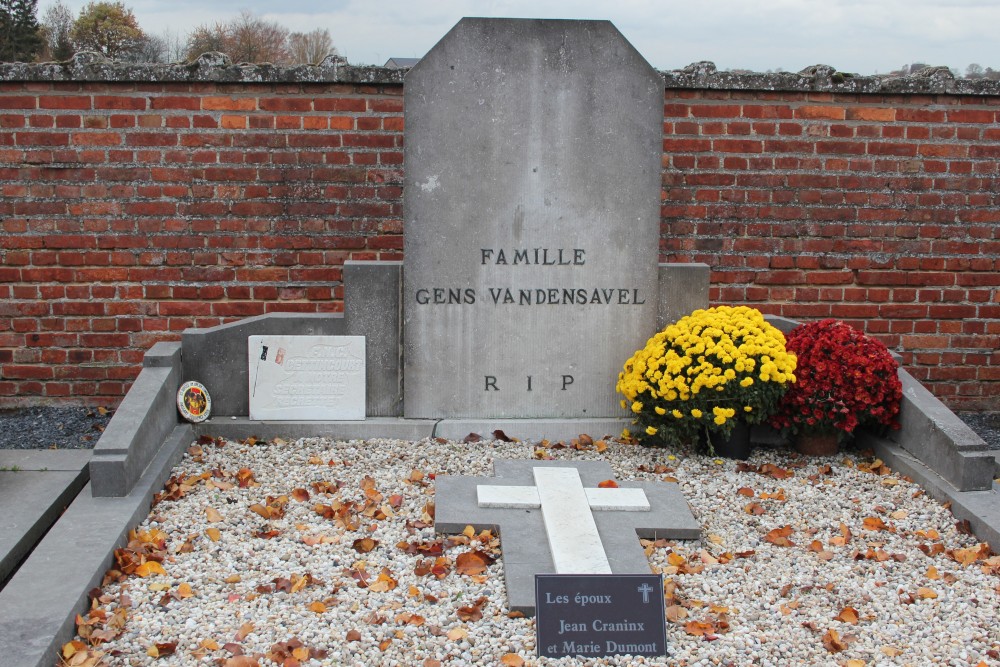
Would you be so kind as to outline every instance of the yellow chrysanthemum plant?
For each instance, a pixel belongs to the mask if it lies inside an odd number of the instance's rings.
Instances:
[[[796,356],[786,351],[784,334],[766,322],[761,311],[745,306],[719,306],[704,310],[697,310],[656,334],[626,362],[615,389],[623,395],[622,406],[634,413],[635,436],[643,445],[679,445],[696,444],[701,433],[717,432],[728,436],[740,418],[751,424],[763,423],[776,409],[779,401],[790,384],[795,382]]]

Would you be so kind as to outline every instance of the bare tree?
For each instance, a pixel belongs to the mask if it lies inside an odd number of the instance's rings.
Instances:
[[[193,60],[205,52],[226,52],[229,48],[226,26],[217,22],[214,26],[202,25],[198,26],[188,35],[186,45],[186,59]]]
[[[970,79],[980,79],[985,77],[985,72],[983,67],[977,63],[972,63],[967,66],[965,74],[965,78]]]
[[[238,62],[285,64],[290,60],[287,48],[288,29],[275,22],[266,21],[245,10],[229,23],[229,34],[232,45],[229,55]]]
[[[161,36],[145,34],[138,39],[133,47],[118,57],[119,60],[137,63],[162,63],[167,62],[166,54],[167,48],[166,42]]]
[[[329,55],[337,55],[337,50],[333,45],[332,39],[328,30],[318,28],[308,33],[295,32],[290,34],[288,38],[288,48],[291,58],[291,62],[297,64],[318,64]]]
[[[70,33],[74,22],[73,16],[69,8],[59,0],[46,9],[41,22],[46,41],[47,51],[44,56],[46,60],[67,61],[74,55],[75,51],[70,37]]]
[[[235,18],[223,24],[207,25],[198,26],[189,36],[187,54],[190,60],[207,51],[221,51],[228,54],[236,62],[288,64],[291,60],[287,45],[289,30],[278,23],[259,18],[249,11],[244,10]]]

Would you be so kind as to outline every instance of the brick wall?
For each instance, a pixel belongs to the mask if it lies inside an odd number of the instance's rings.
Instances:
[[[138,372],[143,352],[157,340],[177,340],[181,330],[274,311],[335,312],[342,308],[341,268],[345,259],[400,259],[402,255],[402,86],[398,72],[346,67],[324,81],[297,80],[293,72],[262,77],[241,70],[240,81],[198,80],[183,71],[172,79],[145,70],[125,76],[0,69],[0,407],[61,402],[114,405]],[[665,261],[703,261],[713,266],[713,302],[754,304],[763,310],[801,319],[835,316],[855,322],[901,353],[909,370],[952,407],[1000,409],[1000,94],[856,92],[743,90],[726,80],[685,81],[667,74],[665,97],[661,255]]]
[[[908,370],[953,408],[1000,410],[1000,103],[1000,97],[695,90],[667,91],[664,128],[664,187],[662,251],[668,259],[707,262],[713,269],[712,302],[752,304],[764,311],[802,320],[830,317],[844,319],[869,332],[901,354]]]

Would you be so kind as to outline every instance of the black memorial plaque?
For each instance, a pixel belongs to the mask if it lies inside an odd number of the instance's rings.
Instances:
[[[535,576],[537,652],[539,656],[553,657],[572,656],[598,657],[622,654],[649,656],[666,655],[665,611],[662,575],[567,575],[545,574]]]

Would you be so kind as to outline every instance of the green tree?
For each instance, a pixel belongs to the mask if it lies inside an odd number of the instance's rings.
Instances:
[[[37,7],[37,0],[0,0],[0,61],[17,61],[28,62],[33,61],[36,55],[43,49],[44,45],[41,29],[36,17]]]
[[[122,2],[90,2],[82,11],[74,23],[70,34],[74,47],[78,50],[88,50],[95,51],[111,59],[127,59],[146,37],[140,27],[131,9],[126,8]]]

